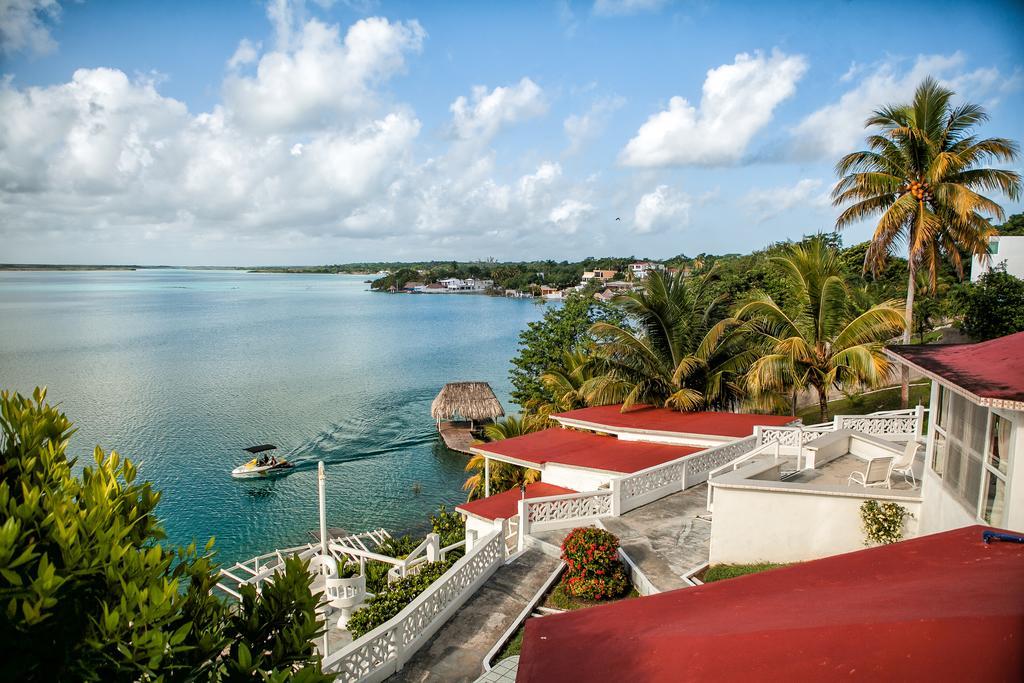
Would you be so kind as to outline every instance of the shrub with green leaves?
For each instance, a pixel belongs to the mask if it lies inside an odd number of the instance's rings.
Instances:
[[[896,503],[892,502],[880,503],[876,500],[867,500],[860,506],[860,512],[866,536],[866,543],[889,544],[902,540],[904,520],[911,515],[907,509]]]
[[[361,608],[353,612],[345,626],[353,638],[357,639],[395,616],[448,570],[455,563],[454,558],[441,562],[425,563],[418,572],[389,584],[383,588]]]
[[[441,547],[447,547],[465,539],[465,518],[460,514],[454,511],[449,512],[442,503],[436,515],[431,515],[430,519],[432,532],[438,534]]]
[[[619,540],[615,535],[605,530],[589,527],[575,528],[563,539],[561,556],[568,566],[561,582],[564,591],[570,596],[592,600],[601,600],[619,597],[628,590],[629,584],[623,565],[618,556]]]
[[[218,577],[212,554],[213,539],[199,553],[195,545],[171,550],[159,542],[165,537],[155,511],[161,495],[147,482],[138,483],[136,467],[127,458],[95,448],[94,463],[76,477],[66,451],[74,429],[64,414],[45,402],[46,390],[36,389],[31,399],[7,392],[0,393],[0,610],[0,642],[5,643],[3,673],[6,680],[202,680],[329,681],[310,642],[322,632],[305,563],[291,558],[258,597],[252,585],[244,588],[235,607],[209,593]]]

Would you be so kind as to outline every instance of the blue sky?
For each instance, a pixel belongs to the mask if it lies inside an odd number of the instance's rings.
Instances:
[[[0,261],[205,264],[328,263],[363,260],[578,258],[594,254],[666,257],[679,253],[744,251],[831,227],[837,211],[827,201],[836,159],[861,145],[863,119],[874,107],[906,99],[923,76],[933,75],[992,114],[982,133],[1024,140],[1024,49],[1018,36],[1024,13],[1019,3],[934,3],[910,18],[890,3],[690,3],[649,0],[526,3],[300,2],[57,2],[53,0],[0,0],[0,236],[5,244]],[[870,235],[868,224],[849,230],[848,243]],[[1004,200],[1008,213],[1022,207]]]

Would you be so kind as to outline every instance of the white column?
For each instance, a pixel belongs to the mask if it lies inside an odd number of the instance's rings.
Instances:
[[[484,479],[485,477],[484,496],[485,498],[490,496],[489,490],[490,470],[490,460],[485,455]]]
[[[318,483],[319,505],[320,537],[321,535],[321,552],[324,556],[328,556],[328,540],[326,516],[325,491],[325,473],[324,464],[321,460],[318,464]]]
[[[440,560],[440,539],[438,534],[434,533],[431,533],[426,536],[427,543],[426,552],[426,558],[428,562],[436,562]]]

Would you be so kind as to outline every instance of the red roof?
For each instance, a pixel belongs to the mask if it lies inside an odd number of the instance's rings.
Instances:
[[[590,407],[552,415],[556,419],[563,419],[617,429],[683,434],[693,434],[732,437],[745,437],[752,434],[755,426],[783,426],[795,421],[795,417],[717,412],[700,412],[686,413],[669,409],[644,406],[621,413],[621,404],[605,406]]]
[[[492,520],[501,518],[508,519],[518,514],[518,502],[522,497],[521,491],[517,488],[456,506],[456,510],[467,512],[480,517]],[[525,498],[534,498],[566,494],[577,493],[575,490],[551,484],[540,482],[527,484]]]
[[[896,346],[886,349],[892,354],[927,373],[951,383],[982,399],[991,399],[995,401],[1024,402],[1024,363],[1020,362],[1024,354],[1024,331],[999,338],[976,344]]]
[[[809,562],[767,572],[526,622],[517,682],[591,680],[669,681],[692,680],[832,680],[853,678],[891,680],[1020,680],[1024,671],[1024,545],[1002,542],[982,543],[982,527],[974,526]]]
[[[701,447],[680,446],[621,440],[615,437],[559,428],[552,428],[513,438],[472,446],[475,452],[512,458],[539,466],[550,463],[621,473],[632,473],[697,452],[705,449]]]

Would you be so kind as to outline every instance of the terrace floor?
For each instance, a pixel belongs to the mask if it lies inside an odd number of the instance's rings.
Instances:
[[[846,454],[816,469],[805,470],[785,480],[792,483],[813,484],[827,486],[847,486],[852,490],[865,490],[861,485],[849,483],[849,478],[852,473],[857,471],[864,472],[868,463],[865,460],[854,455]],[[890,478],[891,490],[909,492],[915,489],[901,474],[894,472]],[[923,456],[919,454],[915,461],[913,470],[918,483],[917,487],[920,488],[921,474],[923,470]],[[879,487],[870,487],[874,490],[879,490]]]
[[[660,593],[690,585],[682,578],[708,561],[711,535],[711,516],[707,511],[707,484],[701,484],[678,493],[673,494],[629,512],[617,518],[601,519],[601,525],[618,536],[623,550]]]

